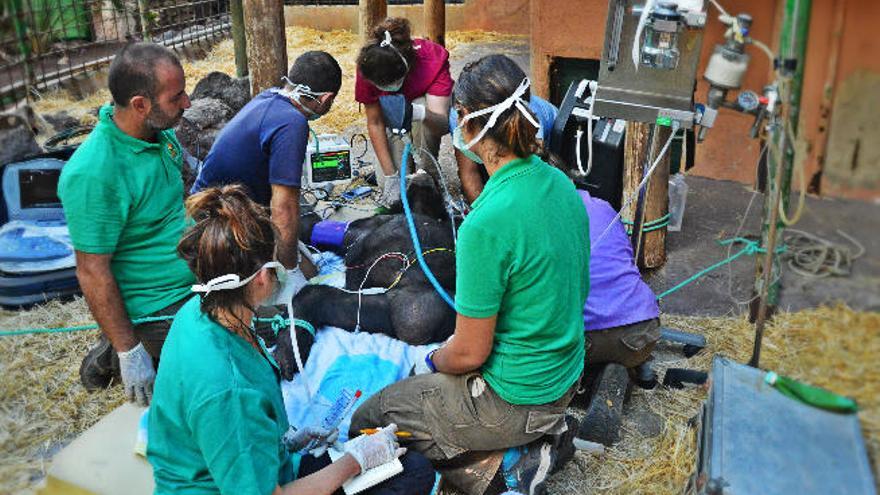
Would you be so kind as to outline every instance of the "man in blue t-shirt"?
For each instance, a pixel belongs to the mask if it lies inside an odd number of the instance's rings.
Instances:
[[[270,208],[272,220],[278,232],[276,239],[278,259],[288,270],[286,290],[279,298],[279,303],[293,295],[316,271],[308,261],[299,269],[298,241],[299,201],[302,174],[309,136],[308,122],[328,113],[341,85],[341,70],[337,61],[328,53],[321,51],[309,51],[297,58],[281,88],[271,88],[259,94],[243,108],[221,131],[208,155],[191,192],[195,192],[208,187],[239,183],[245,186],[254,201]]]
[[[483,165],[475,163],[456,149],[455,154],[462,191],[467,201],[471,204],[478,197],[488,179],[488,173]],[[531,95],[529,102],[529,108],[535,115],[541,125],[539,133],[545,147],[549,146],[553,125],[559,110],[551,103],[535,95]],[[451,107],[449,115],[449,130],[455,130],[458,124],[458,118],[456,109]]]

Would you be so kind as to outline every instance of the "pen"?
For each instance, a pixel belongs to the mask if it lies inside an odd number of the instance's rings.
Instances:
[[[367,428],[365,429],[361,429],[360,432],[362,434],[371,435],[379,432],[380,428]],[[396,436],[404,438],[412,437],[412,433],[404,431],[395,432]]]

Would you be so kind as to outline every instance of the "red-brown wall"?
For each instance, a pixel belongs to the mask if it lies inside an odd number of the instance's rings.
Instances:
[[[446,9],[446,30],[479,30],[528,35],[529,23],[528,14],[530,0],[468,0],[461,4],[449,4]],[[298,25],[324,30],[341,29],[358,30],[358,6],[285,6],[285,18],[287,25]],[[412,21],[414,32],[422,33],[423,5],[388,5],[388,15],[405,17]]]
[[[804,159],[806,181],[812,193],[880,200],[880,37],[875,33],[880,27],[880,0],[813,0],[801,109],[797,156]],[[549,70],[553,57],[601,59],[608,0],[466,0],[464,4],[447,6],[447,30],[477,29],[518,34],[531,34],[531,76],[536,93],[545,96],[549,94]],[[704,143],[699,146],[694,174],[749,183],[754,181],[759,144],[747,135],[752,118],[727,110],[723,110]],[[746,12],[753,16],[752,36],[776,48],[785,0],[720,0],[731,14]],[[357,29],[357,6],[323,7],[285,7],[286,23],[325,29]],[[759,93],[771,78],[770,65],[762,53],[751,47],[752,63],[742,86]],[[710,7],[710,19],[704,36],[700,75],[715,44],[721,41],[724,28],[717,20],[717,11]],[[388,7],[389,15],[405,16],[411,20],[417,33],[422,31],[422,5]],[[698,85],[696,100],[704,102],[707,86],[701,79]],[[794,188],[800,187],[796,173]]]
[[[806,182],[811,185],[810,191],[829,195],[876,199],[880,198],[880,53],[880,36],[873,35],[880,24],[880,2],[873,0],[814,0],[806,59],[797,150],[799,159],[804,158]],[[553,57],[601,58],[608,0],[531,0],[530,13],[532,76],[536,92],[546,96],[549,91],[549,69]],[[718,120],[703,144],[699,146],[694,174],[749,183],[754,181],[759,144],[747,134],[753,118],[723,109]],[[753,16],[752,36],[776,48],[784,0],[721,0],[731,14],[746,12]],[[742,87],[759,92],[771,78],[769,61],[756,48],[749,48],[753,60]],[[710,8],[710,19],[704,36],[700,75],[715,44],[722,40],[724,26],[717,22],[717,11]],[[704,101],[707,88],[705,82],[699,81],[696,99]],[[800,186],[795,173],[795,189]]]

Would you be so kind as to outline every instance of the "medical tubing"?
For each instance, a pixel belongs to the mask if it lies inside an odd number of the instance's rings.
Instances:
[[[437,170],[443,192],[446,212],[450,220],[453,239],[453,244],[457,245],[457,229],[455,223],[455,217],[452,205],[455,204],[448,189],[446,178],[441,166],[436,158],[424,147],[417,147],[416,151],[424,156],[427,155],[435,166]]]
[[[588,174],[584,169],[582,164],[581,147],[581,140],[584,133],[582,129],[579,126],[576,132],[576,141],[575,148],[576,162],[579,172],[585,176]]]
[[[87,331],[99,329],[99,325],[95,324],[82,325],[67,327],[34,328],[4,331],[0,329],[0,337],[15,336],[35,334],[70,333],[82,331]],[[173,320],[175,315],[165,315],[161,316],[143,317],[132,320],[132,324],[136,325],[153,322]],[[314,327],[308,322],[300,319],[295,319],[295,324],[304,328],[314,335],[315,331]],[[275,330],[276,318],[272,318],[253,318],[258,322],[272,322]],[[284,325],[288,325],[288,320],[282,318]]]
[[[290,330],[291,328],[290,336],[293,348],[295,361],[299,369],[301,378],[306,390],[307,395],[307,399],[311,400],[312,396],[310,385],[309,385],[301,355],[296,334],[296,327],[292,303],[292,299],[287,302],[288,315],[290,320]]]
[[[680,125],[677,121],[673,121],[672,131],[667,141],[656,157],[653,163],[636,189],[633,191],[628,199],[615,216],[609,223],[597,239],[595,243],[592,244],[592,248],[597,247],[604,239],[610,230],[621,217],[624,210],[629,207],[636,198],[641,190],[645,185],[660,162],[668,150]]]
[[[400,176],[401,200],[404,212],[417,259],[426,277],[443,300],[455,311],[454,301],[439,283],[424,259],[422,248],[419,240],[411,210],[408,201],[406,191],[406,176],[407,164],[411,150],[411,143],[407,142],[404,148],[400,170]]]

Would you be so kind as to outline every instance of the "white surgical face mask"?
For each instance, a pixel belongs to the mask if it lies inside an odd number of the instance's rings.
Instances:
[[[258,273],[264,269],[274,269],[279,286],[284,284],[287,272],[283,265],[279,262],[275,261],[271,261],[266,263],[252,275],[242,280],[238,274],[228,274],[213,278],[204,284],[197,284],[192,286],[191,291],[199,293],[205,293],[205,297],[212,292],[220,290],[230,290],[239,288],[248,284],[256,277]]]
[[[397,48],[393,44],[390,32],[386,30],[384,33],[384,39],[379,44],[380,47],[390,47],[401,59],[404,65],[405,71],[403,77],[396,81],[387,85],[382,85],[374,84],[378,90],[393,93],[397,92],[402,88],[409,70],[409,66],[407,60]]]
[[[463,139],[462,131],[462,127],[458,126],[453,130],[452,141],[453,146],[461,152],[465,156],[472,161],[478,164],[484,164],[483,160],[473,151],[469,149]]]
[[[521,99],[522,95],[528,90],[530,83],[529,78],[524,78],[519,86],[514,93],[503,101],[495,105],[468,114],[460,120],[459,124],[453,132],[453,144],[468,157],[478,163],[483,163],[473,159],[471,155],[476,156],[473,152],[468,153],[473,146],[482,139],[485,135],[496,123],[501,114],[513,106],[525,116],[529,122],[533,125],[540,131],[540,123],[536,121],[528,109],[528,103]],[[486,114],[491,114],[487,123],[473,139],[469,143],[464,143],[461,131],[468,120]]]
[[[405,74],[404,77],[395,82],[388,85],[382,85],[374,84],[376,88],[382,91],[392,93],[396,93],[401,89],[406,78]]]
[[[275,93],[289,98],[296,102],[302,110],[308,120],[313,121],[324,115],[316,112],[307,107],[301,99],[304,97],[320,103],[320,97],[331,93],[327,92],[318,92],[312,91],[310,87],[306,85],[292,83],[287,77],[281,77],[285,84],[285,88],[272,88],[271,91]]]

